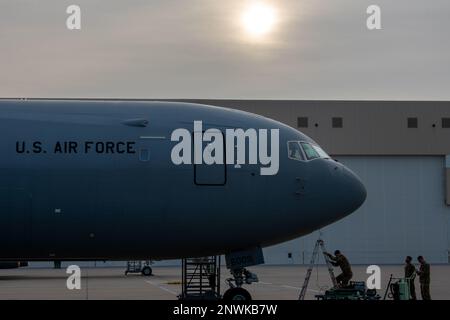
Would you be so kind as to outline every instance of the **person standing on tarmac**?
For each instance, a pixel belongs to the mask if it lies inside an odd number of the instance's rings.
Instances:
[[[410,291],[410,296],[411,300],[416,300],[415,282],[416,270],[415,266],[412,263],[412,258],[411,256],[407,256],[405,260],[405,265],[404,269],[405,273],[405,279],[407,279]]]
[[[338,250],[334,251],[335,257],[328,253],[325,253],[330,259],[331,264],[336,267],[339,266],[341,269],[342,273],[337,276],[336,280],[340,288],[348,285],[353,276],[351,266],[347,258]]]
[[[423,256],[419,256],[417,259],[420,264],[419,272],[418,270],[417,273],[419,276],[422,300],[431,300],[430,291],[430,266],[425,260]]]

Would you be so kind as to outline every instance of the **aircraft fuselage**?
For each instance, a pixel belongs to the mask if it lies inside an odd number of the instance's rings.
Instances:
[[[365,199],[365,190],[358,178],[349,169],[329,158],[294,159],[288,156],[289,141],[316,143],[300,132],[276,121],[252,114],[223,108],[171,102],[51,101],[12,101],[0,101],[0,259],[7,261],[44,260],[79,260],[166,259],[220,254],[257,246],[267,246],[302,236],[340,219],[357,209]],[[173,132],[184,128],[194,136],[213,129],[223,134],[223,154],[219,155],[217,149],[209,156],[223,159],[223,163],[208,165],[204,163],[208,141],[202,140],[202,147],[192,143],[191,163],[174,164],[173,149],[180,141],[173,141]],[[237,153],[227,161],[226,131],[234,128],[267,133],[267,150],[252,162],[239,163]],[[274,141],[269,133],[278,130],[278,167],[268,161]],[[195,132],[195,121],[202,121],[201,132]],[[264,148],[258,135],[258,151]],[[195,162],[199,151],[202,156],[201,163]]]

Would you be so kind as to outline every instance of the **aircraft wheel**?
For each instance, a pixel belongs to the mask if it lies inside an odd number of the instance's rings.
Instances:
[[[151,276],[152,274],[152,268],[149,266],[145,266],[142,270],[142,275],[145,276]]]
[[[237,288],[231,288],[226,291],[223,296],[223,300],[228,301],[249,301],[253,300],[249,292],[245,289],[236,287]]]

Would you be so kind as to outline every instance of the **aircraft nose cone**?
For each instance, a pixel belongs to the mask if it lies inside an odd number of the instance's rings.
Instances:
[[[344,167],[343,170],[343,180],[341,193],[344,200],[343,202],[344,206],[343,210],[346,216],[359,208],[365,201],[367,196],[367,192],[365,187],[359,177],[348,168]]]

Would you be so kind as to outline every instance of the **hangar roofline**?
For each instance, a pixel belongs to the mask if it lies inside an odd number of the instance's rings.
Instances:
[[[236,102],[240,101],[245,102],[303,102],[361,102],[367,103],[374,102],[416,102],[420,103],[425,102],[435,102],[450,103],[450,100],[441,100],[425,99],[421,100],[413,99],[415,100],[401,99],[266,99],[230,98],[232,99],[224,98],[104,98],[100,97],[90,98],[71,97],[67,98],[59,97],[0,97],[0,101],[4,100],[13,101],[31,100],[32,101],[38,100],[39,101],[45,100],[60,101],[68,100],[69,101],[160,101],[199,102],[201,101]]]

